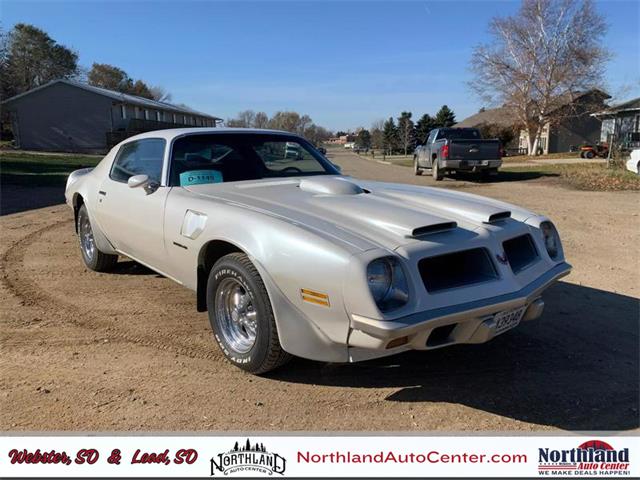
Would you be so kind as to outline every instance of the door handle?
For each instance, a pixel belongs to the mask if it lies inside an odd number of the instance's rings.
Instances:
[[[105,191],[99,191],[99,193],[98,191],[99,195],[106,196],[107,194],[107,192]]]

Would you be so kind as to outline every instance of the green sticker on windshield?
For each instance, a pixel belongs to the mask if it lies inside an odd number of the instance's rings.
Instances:
[[[223,182],[223,176],[221,172],[216,170],[194,170],[192,171],[187,171],[180,174],[180,185],[185,186],[202,184],[221,183]]]

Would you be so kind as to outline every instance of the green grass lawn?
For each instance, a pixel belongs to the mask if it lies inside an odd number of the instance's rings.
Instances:
[[[102,156],[69,154],[38,154],[6,150],[8,151],[0,151],[0,179],[2,183],[35,186],[47,186],[64,185],[67,177],[72,171],[82,168],[95,166],[102,158]]]

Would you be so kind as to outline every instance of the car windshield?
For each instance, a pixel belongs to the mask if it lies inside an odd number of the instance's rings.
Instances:
[[[447,138],[448,139],[468,139],[475,140],[480,139],[480,135],[478,130],[474,129],[439,129],[437,139]]]
[[[274,134],[246,133],[222,133],[220,134],[194,134],[179,138],[174,141],[172,149],[170,176],[170,186],[184,186],[207,183],[216,183],[298,176],[325,175],[339,174],[338,169],[301,137]]]

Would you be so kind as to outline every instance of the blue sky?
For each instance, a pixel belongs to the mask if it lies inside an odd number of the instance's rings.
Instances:
[[[344,2],[330,1],[283,2],[213,1],[56,1],[2,0],[0,14],[3,28],[7,29],[17,22],[31,23],[47,31],[55,40],[79,51],[81,64],[88,67],[94,62],[115,64],[133,76],[168,89],[174,101],[227,119],[245,108],[269,113],[290,109],[309,114],[316,123],[332,129],[352,129],[409,109],[417,117],[425,113],[434,113],[443,104],[449,105],[460,119],[476,112],[483,104],[467,89],[468,67],[473,45],[486,40],[488,19],[517,11],[518,1],[411,1]],[[614,54],[606,74],[607,87],[621,99],[640,95],[640,1],[601,1],[596,4],[611,26],[604,43]]]

